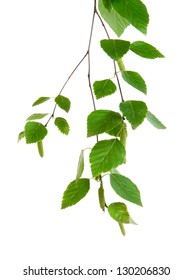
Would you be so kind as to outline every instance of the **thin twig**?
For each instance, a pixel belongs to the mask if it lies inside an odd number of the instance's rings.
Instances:
[[[113,61],[114,69],[115,74],[114,72],[114,74],[117,80],[118,85],[119,89],[119,90],[121,97],[122,103],[124,100],[123,95],[120,82],[117,72],[116,65],[115,61]],[[103,27],[108,38],[109,40],[110,38],[110,36],[105,25],[103,20],[97,10],[95,12],[97,15]]]

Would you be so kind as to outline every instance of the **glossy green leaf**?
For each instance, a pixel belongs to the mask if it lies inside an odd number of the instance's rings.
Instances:
[[[49,100],[51,98],[49,97],[41,97],[39,98],[34,102],[32,106],[36,106],[41,104]]]
[[[68,135],[70,130],[69,124],[68,123],[65,119],[61,117],[57,117],[55,120],[54,124],[57,126],[60,131],[61,132],[66,135]]]
[[[70,104],[70,100],[68,98],[61,95],[58,95],[55,99],[56,104],[62,109],[66,111],[67,112],[69,112],[71,103]]]
[[[147,109],[148,111],[146,104],[142,101],[136,101],[130,100],[132,101],[128,101],[122,102],[120,104],[120,109],[123,114],[129,122],[134,130],[135,129],[144,121],[144,119],[147,114]]]
[[[105,172],[110,171],[114,169],[118,166],[124,163],[126,154],[125,149],[119,140],[115,138],[116,139],[104,140],[97,142],[91,151],[90,156],[90,161],[93,178]]]
[[[148,110],[146,117],[146,118],[152,125],[158,129],[166,129],[166,128],[157,117],[150,112]]]
[[[64,192],[62,200],[62,204],[61,208],[64,209],[77,203],[86,196],[90,188],[90,180],[88,179],[78,179],[80,180],[75,180],[70,183],[67,188]]]
[[[104,189],[102,184],[101,182],[100,187],[98,190],[99,204],[102,210],[105,211],[105,207],[106,203],[105,204]]]
[[[19,133],[17,141],[19,142],[20,141],[24,138],[25,138],[25,132],[23,131]]]
[[[129,25],[129,23],[127,19],[126,19],[116,12],[112,6],[111,2],[112,1],[108,0],[108,6],[105,6],[103,2],[105,1],[103,0],[99,0],[98,5],[99,10],[102,17],[116,34],[119,38],[121,36],[124,31]]]
[[[36,113],[27,118],[27,121],[36,120],[37,119],[41,119],[48,115],[47,113],[44,114],[40,113]]]
[[[107,39],[105,40],[101,40],[101,46],[104,51],[114,60],[119,60],[121,58],[129,51],[130,43],[129,41],[119,40]]]
[[[146,94],[147,93],[147,89],[146,84],[143,78],[141,77],[139,73],[131,71],[122,71],[122,76],[125,81],[133,87]]]
[[[37,144],[38,150],[40,157],[43,157],[44,155],[43,142],[44,141],[38,141]]]
[[[113,94],[116,90],[116,85],[109,79],[105,79],[107,80],[96,81],[94,82],[93,87],[96,98],[97,99],[99,99],[106,96]]]
[[[79,158],[77,170],[76,180],[80,179],[83,173],[84,169],[84,150],[81,150],[81,152]]]
[[[25,126],[25,134],[26,142],[27,144],[39,142],[39,141],[44,139],[48,132],[45,126],[38,122],[27,122]]]
[[[130,47],[130,50],[136,54],[144,58],[151,59],[160,58],[164,58],[164,55],[159,52],[155,47],[145,42],[141,41],[136,41],[132,43]]]
[[[141,197],[140,198],[140,193],[136,185],[128,178],[122,175],[118,174],[111,174],[110,177],[110,182],[112,187],[117,194],[121,197],[131,202],[140,206],[142,206]]]
[[[127,19],[133,26],[141,32],[145,34],[147,33],[147,28],[149,21],[149,17],[147,9],[145,5],[139,0],[111,0],[112,5],[115,10],[119,14],[123,17]]]
[[[115,220],[120,223],[130,223],[130,216],[128,212],[127,207],[125,204],[120,202],[115,202],[117,203],[113,203],[108,206],[108,211],[111,217]]]
[[[123,122],[122,117],[119,113],[113,111],[107,110],[97,110],[90,113],[87,119],[87,137],[88,137],[96,135],[103,133],[107,133],[114,128]]]

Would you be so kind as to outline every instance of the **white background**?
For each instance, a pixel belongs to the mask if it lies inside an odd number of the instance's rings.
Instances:
[[[81,149],[94,145],[95,139],[86,139],[86,117],[93,108],[87,81],[87,61],[82,64],[62,93],[71,99],[72,107],[68,115],[58,109],[56,114],[67,118],[71,126],[71,134],[67,137],[63,135],[50,122],[48,135],[45,141],[45,156],[42,160],[38,155],[36,145],[26,145],[24,141],[17,144],[17,135],[23,129],[26,117],[35,112],[52,112],[53,101],[32,109],[31,104],[40,96],[56,96],[65,80],[86,51],[91,23],[93,1],[39,0],[10,0],[4,1],[0,0],[0,115],[1,119],[0,160],[1,164],[0,187],[0,213],[1,217],[0,246],[1,261],[0,277],[5,280],[12,279],[19,280],[29,278],[22,276],[22,270],[28,266],[36,268],[43,266],[54,268],[66,267],[75,268],[79,265],[85,268],[101,268],[114,269],[114,273],[103,279],[117,279],[116,270],[117,266],[171,266],[171,275],[163,279],[191,279],[192,239],[192,191],[193,183],[192,174],[193,144],[192,81],[193,50],[192,35],[193,23],[191,1],[157,0],[144,1],[147,5],[151,18],[147,37],[130,27],[121,37],[126,40],[144,40],[156,46],[167,58],[152,61],[140,58],[133,54],[125,56],[124,61],[127,69],[139,72],[147,82],[148,90],[147,97],[133,89],[122,80],[122,85],[125,99],[141,99],[146,101],[150,110],[158,116],[167,127],[166,131],[155,130],[147,121],[134,132],[129,130],[128,143],[127,165],[120,168],[121,172],[132,179],[141,190],[143,208],[127,203],[130,213],[139,226],[126,225],[127,236],[123,238],[117,225],[108,215],[100,210],[97,199],[97,184],[92,183],[90,192],[85,199],[75,206],[64,210],[60,210],[61,197],[65,188],[75,177],[78,157]],[[97,18],[92,46],[92,81],[114,76],[111,61],[99,47],[99,40],[107,38]],[[97,102],[97,108],[110,108],[117,111],[120,98],[118,94]],[[108,202],[121,201],[110,188],[108,179],[104,179]],[[85,176],[91,175],[87,164]],[[63,279],[60,277],[47,277],[47,279]],[[126,280],[128,276],[118,277]],[[116,36],[111,32],[111,38]],[[140,279],[150,279],[146,276]]]

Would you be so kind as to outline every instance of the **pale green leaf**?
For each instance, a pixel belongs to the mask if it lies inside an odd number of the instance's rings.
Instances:
[[[79,158],[77,170],[76,180],[80,179],[83,173],[84,169],[84,150],[81,150],[81,152]]]
[[[145,34],[147,33],[147,28],[149,21],[149,17],[147,9],[145,5],[139,0],[111,0],[112,5],[115,11],[130,22],[134,27],[140,31]]]
[[[152,125],[158,129],[166,129],[166,128],[157,117],[150,112],[148,110],[146,117],[146,118]]]
[[[122,234],[125,236],[126,234],[125,227],[124,229],[124,224],[122,223],[118,223]]]
[[[136,54],[144,58],[151,59],[160,58],[164,58],[164,55],[159,52],[155,47],[145,42],[141,41],[134,41],[130,46],[130,50]]]
[[[121,197],[131,202],[140,206],[142,206],[142,204],[139,190],[135,184],[128,178],[122,175],[118,174],[111,174],[110,177],[110,182],[112,187],[117,194]]]
[[[36,120],[37,119],[41,119],[48,115],[47,113],[41,114],[43,113],[36,113],[27,118],[27,121]]]
[[[147,89],[146,84],[144,80],[140,75],[139,73],[131,71],[122,71],[121,73],[124,80],[133,87],[146,94],[147,93]]]
[[[25,126],[25,134],[26,142],[27,144],[39,142],[39,141],[44,139],[48,132],[45,126],[38,122],[27,122]]]
[[[17,141],[18,141],[18,142],[24,138],[25,138],[25,132],[23,131],[19,133]]]
[[[114,169],[118,166],[124,163],[126,154],[125,149],[119,140],[115,138],[116,139],[104,140],[97,142],[91,151],[90,156],[90,161],[93,178],[105,172],[110,171]]]
[[[39,98],[34,102],[32,106],[36,106],[41,104],[49,100],[51,98],[49,97],[41,97]]]
[[[123,114],[129,122],[134,130],[135,129],[144,121],[144,120],[147,114],[147,108],[146,104],[142,101],[136,101],[131,100],[131,101],[120,102],[120,109]]]
[[[109,2],[108,5],[109,6],[105,6],[103,2],[105,0],[99,0],[98,5],[100,13],[103,18],[111,28],[116,34],[119,38],[121,36],[124,31],[129,25],[129,23],[127,19],[126,19],[116,12],[112,6],[111,2],[110,0],[106,0]]]
[[[97,110],[90,113],[87,119],[87,137],[88,137],[104,133],[109,133],[112,129],[116,127],[123,122],[122,117],[119,113],[113,111],[107,110]]]
[[[71,103],[70,104],[70,100],[68,98],[61,95],[58,95],[55,99],[56,104],[62,109],[66,111],[67,112],[69,112]]]
[[[77,203],[86,196],[90,188],[90,180],[88,179],[83,179],[83,178],[81,179],[72,181],[68,186],[63,195],[61,208],[64,209]]]
[[[108,206],[108,211],[111,217],[119,223],[130,223],[130,216],[128,212],[127,207],[124,203],[118,202],[114,203],[113,203]]]
[[[127,133],[127,127],[125,123],[123,122],[122,128],[119,134],[120,140],[120,141],[125,148],[126,148]]]
[[[101,46],[104,51],[114,60],[118,60],[124,56],[129,50],[130,46],[130,42],[128,41],[120,40],[108,39],[104,39],[106,40],[101,40]]]
[[[57,117],[55,120],[54,124],[57,126],[60,131],[61,132],[66,135],[68,135],[70,130],[68,122],[63,118],[61,117]]]
[[[44,155],[43,142],[44,141],[38,141],[37,144],[38,150],[40,157],[43,157]]]
[[[107,80],[96,81],[94,82],[93,87],[96,98],[97,99],[99,99],[106,96],[113,94],[116,90],[116,85],[109,79],[105,79]]]
[[[102,184],[101,182],[100,187],[98,190],[99,204],[102,210],[105,211],[105,206],[106,206],[104,194],[104,189]]]

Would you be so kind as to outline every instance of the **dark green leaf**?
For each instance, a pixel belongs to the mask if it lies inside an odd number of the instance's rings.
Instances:
[[[121,58],[129,51],[130,43],[129,41],[117,40],[109,39],[105,39],[107,40],[101,40],[101,46],[104,51],[114,60],[119,60]]]
[[[109,79],[105,79],[107,80],[95,81],[93,85],[94,91],[96,98],[97,99],[99,99],[106,96],[113,94],[116,90],[116,85]]]
[[[164,55],[159,52],[155,47],[145,42],[141,41],[136,41],[131,44],[130,49],[132,51],[138,55],[144,58],[152,59],[159,58],[164,58]]]
[[[110,177],[110,182],[112,187],[117,194],[121,197],[127,200],[140,206],[142,206],[141,198],[140,197],[140,193],[136,185],[128,178],[119,174],[111,174]]]
[[[18,137],[17,141],[18,139],[18,143],[21,139],[25,138],[25,132],[23,131],[19,133]]]
[[[122,118],[120,114],[116,112],[108,110],[97,110],[90,113],[87,119],[87,137],[88,137],[100,134],[105,132],[107,133],[111,130],[116,127],[120,124],[122,124]]]
[[[48,115],[47,113],[44,114],[40,113],[36,113],[27,118],[27,121],[36,120],[37,119],[41,119]]]
[[[145,117],[146,117],[147,111],[147,107],[145,103],[141,101],[136,101],[131,100],[131,101],[120,102],[120,109],[123,114],[127,119],[131,125],[133,129],[135,129],[143,122]]]
[[[27,122],[25,126],[25,134],[26,142],[27,144],[39,142],[39,141],[44,139],[48,132],[45,126],[38,122]]]
[[[54,124],[55,124],[62,133],[68,135],[70,130],[68,122],[63,118],[61,117],[57,117],[55,120]]]
[[[146,117],[146,118],[152,125],[158,129],[166,129],[166,128],[157,117],[150,112],[148,110]]]
[[[98,190],[99,203],[102,210],[105,211],[105,207],[106,203],[105,204],[104,189],[102,184],[101,182],[100,187]]]
[[[71,103],[70,104],[70,100],[68,98],[61,95],[58,95],[55,99],[56,104],[62,109],[66,111],[67,112],[69,112]]]
[[[43,142],[44,141],[38,141],[37,144],[38,150],[40,157],[43,157],[44,155]]]
[[[80,179],[83,173],[84,169],[84,150],[81,150],[81,152],[79,158],[77,170],[76,180]]]
[[[130,223],[130,216],[128,212],[127,207],[125,204],[120,202],[115,202],[117,203],[113,203],[108,206],[108,211],[111,217],[115,220],[120,223]]]
[[[93,178],[105,172],[110,171],[114,169],[118,166],[124,163],[126,154],[125,149],[119,140],[115,138],[116,139],[104,140],[97,142],[91,151],[90,156],[90,161]]]
[[[45,102],[49,100],[51,98],[49,97],[41,97],[39,98],[34,102],[32,106],[35,106]]]
[[[80,180],[75,180],[70,183],[65,191],[63,195],[61,208],[64,209],[77,203],[83,198],[85,197],[88,192],[90,188],[90,180],[88,179],[78,179]]]
[[[146,94],[147,92],[146,84],[144,80],[137,72],[129,71],[122,71],[122,76],[125,81],[132,86],[142,92]]]
[[[115,10],[119,14],[123,17],[127,19],[134,27],[140,31],[145,34],[147,33],[147,28],[149,21],[149,17],[147,9],[145,5],[139,0],[111,0],[112,5]]]
[[[106,8],[103,2],[103,0],[99,0],[98,5],[100,13],[103,18],[108,24],[111,28],[116,34],[119,38],[121,36],[124,31],[128,26],[129,24],[128,20],[126,19],[116,12],[112,6],[111,2],[107,8]],[[110,2],[110,0],[107,1]]]
[[[111,11],[111,0],[102,0],[102,2],[105,8],[109,11]]]

